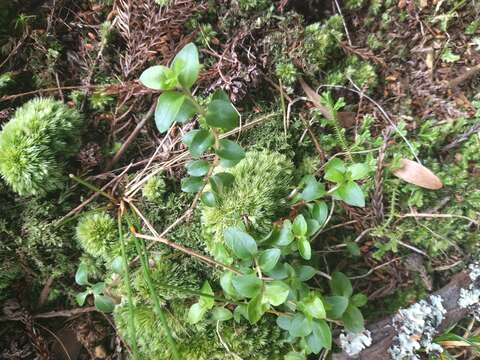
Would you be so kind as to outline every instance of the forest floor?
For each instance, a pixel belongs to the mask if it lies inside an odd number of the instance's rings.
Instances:
[[[136,358],[176,359],[169,347],[145,273],[149,272],[183,359],[327,359],[342,352],[339,335],[366,328],[438,291],[479,258],[480,205],[480,3],[466,0],[31,0],[0,3],[0,126],[22,116],[15,110],[34,98],[54,98],[80,114],[84,125],[65,142],[80,143],[72,154],[63,153],[48,165],[57,173],[39,178],[38,189],[49,188],[34,194],[35,183],[20,189],[8,181],[5,152],[0,141],[0,359],[117,359]],[[200,108],[219,100],[213,92],[222,88],[240,116],[240,124],[214,134],[240,143],[247,158],[225,172],[236,175],[232,190],[205,192],[214,185],[197,188],[181,178],[194,174],[186,134],[193,130],[209,129],[208,113],[192,117],[192,121],[177,122],[160,132],[155,105],[161,91],[146,86],[139,76],[152,65],[170,65],[178,52],[191,42],[197,46],[202,66],[191,95]],[[257,323],[250,314],[239,316],[248,303],[225,291],[223,270],[237,266],[242,272],[251,266],[266,283],[273,280],[290,285],[290,301],[305,304],[304,291],[319,294],[334,345],[315,347],[306,336],[293,336],[292,328],[277,326],[282,315],[297,308],[271,306]],[[263,248],[273,231],[297,222],[301,213],[308,219],[308,256],[299,235],[298,246],[281,248],[281,258],[294,274],[285,279],[270,270],[264,278],[256,257],[252,265],[231,257],[233,250],[223,243],[224,230],[235,225],[247,230]],[[466,316],[435,335],[434,343],[443,347],[443,353],[430,354],[422,347],[419,359],[476,359],[480,357],[480,326],[476,317]],[[350,285],[351,306],[361,313],[353,318],[331,316],[330,298],[337,296],[331,274],[344,273]],[[215,309],[194,322],[190,314],[199,297],[194,292],[215,294]],[[300,286],[298,265],[316,270]],[[308,183],[323,188],[322,196],[307,198]],[[213,194],[221,208],[217,211],[201,193]],[[136,320],[136,341],[132,342],[130,310]],[[203,157],[205,162],[226,160],[212,153]],[[122,260],[127,261],[130,275],[125,279]],[[199,174],[208,180],[218,169]],[[379,358],[389,359],[388,345]],[[355,178],[353,167],[363,174]]]

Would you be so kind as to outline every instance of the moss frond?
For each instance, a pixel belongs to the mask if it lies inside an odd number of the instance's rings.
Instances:
[[[228,171],[236,178],[234,184],[223,192],[217,200],[218,205],[214,208],[208,207],[202,207],[202,221],[207,247],[213,256],[224,261],[228,261],[229,257],[223,244],[223,233],[226,228],[246,222],[251,232],[260,234],[268,232],[271,222],[285,203],[285,199],[292,183],[293,164],[284,155],[266,151],[251,151],[246,154],[245,159],[231,169],[222,169],[218,171]]]
[[[144,186],[142,190],[142,194],[144,198],[151,202],[158,202],[162,199],[165,194],[166,190],[166,186],[165,181],[162,176],[156,175],[158,176],[153,176],[148,179]]]
[[[118,233],[116,224],[113,218],[106,212],[102,211],[103,212],[93,212],[87,213],[80,219],[76,228],[76,236],[80,244],[85,251],[94,257],[102,256],[105,260],[111,257],[110,251],[113,244],[118,241]]]
[[[28,102],[18,109],[11,120],[5,125],[0,133],[0,173],[4,179],[12,188],[16,192],[21,195],[42,195],[48,192],[59,188],[63,182],[64,178],[63,162],[77,151],[79,147],[79,132],[82,121],[79,113],[60,102],[49,98],[37,98]]]

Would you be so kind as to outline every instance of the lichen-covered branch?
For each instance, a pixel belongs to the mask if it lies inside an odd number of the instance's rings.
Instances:
[[[431,313],[421,321],[425,321],[425,329],[422,328],[422,335],[429,331],[429,336],[437,335],[462,319],[472,312],[471,306],[466,307],[462,307],[461,294],[476,287],[476,276],[471,277],[475,272],[475,268],[456,274],[447,285],[436,292],[420,305],[420,303],[414,305],[415,309],[423,307],[434,306],[437,300],[441,300],[441,304],[443,308],[443,319],[435,329],[433,334],[432,329],[426,329],[428,324],[434,323],[434,321],[430,321],[429,316],[435,315]],[[339,360],[358,359],[363,360],[380,360],[392,358],[391,351],[396,346],[402,345],[398,343],[400,333],[406,329],[397,323],[406,312],[412,310],[413,305],[411,308],[400,310],[398,313],[374,323],[367,327],[371,337],[371,345],[356,355],[350,355],[345,351],[341,353],[333,355],[332,360]],[[340,339],[337,339],[337,343],[340,343]],[[476,300],[478,304],[478,295]]]

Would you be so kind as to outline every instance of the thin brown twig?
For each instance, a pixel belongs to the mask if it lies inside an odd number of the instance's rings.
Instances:
[[[116,164],[121,157],[137,136],[145,124],[152,116],[155,110],[156,106],[156,101],[153,101],[151,107],[147,113],[142,119],[124,142],[107,166],[106,169],[109,170]]]

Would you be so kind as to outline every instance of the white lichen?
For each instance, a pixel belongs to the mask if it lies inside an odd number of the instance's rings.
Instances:
[[[432,295],[426,300],[422,300],[406,309],[401,309],[393,320],[393,325],[397,331],[397,335],[394,340],[389,350],[390,358],[394,360],[416,360],[421,358],[415,353],[422,348],[428,353],[433,352],[438,353],[443,351],[440,345],[433,343],[433,339],[437,332],[439,326],[443,320],[446,311],[442,303],[442,298],[436,295]]]
[[[476,319],[480,319],[480,289],[477,284],[477,282],[480,277],[480,266],[478,263],[474,263],[469,266],[469,275],[471,282],[467,288],[460,289],[460,293],[459,298],[457,302],[461,308],[469,308]]]
[[[350,332],[342,333],[339,338],[342,350],[350,356],[355,356],[359,354],[362,350],[369,347],[372,343],[371,333],[367,330],[363,330],[362,332],[358,333],[354,333]]]

